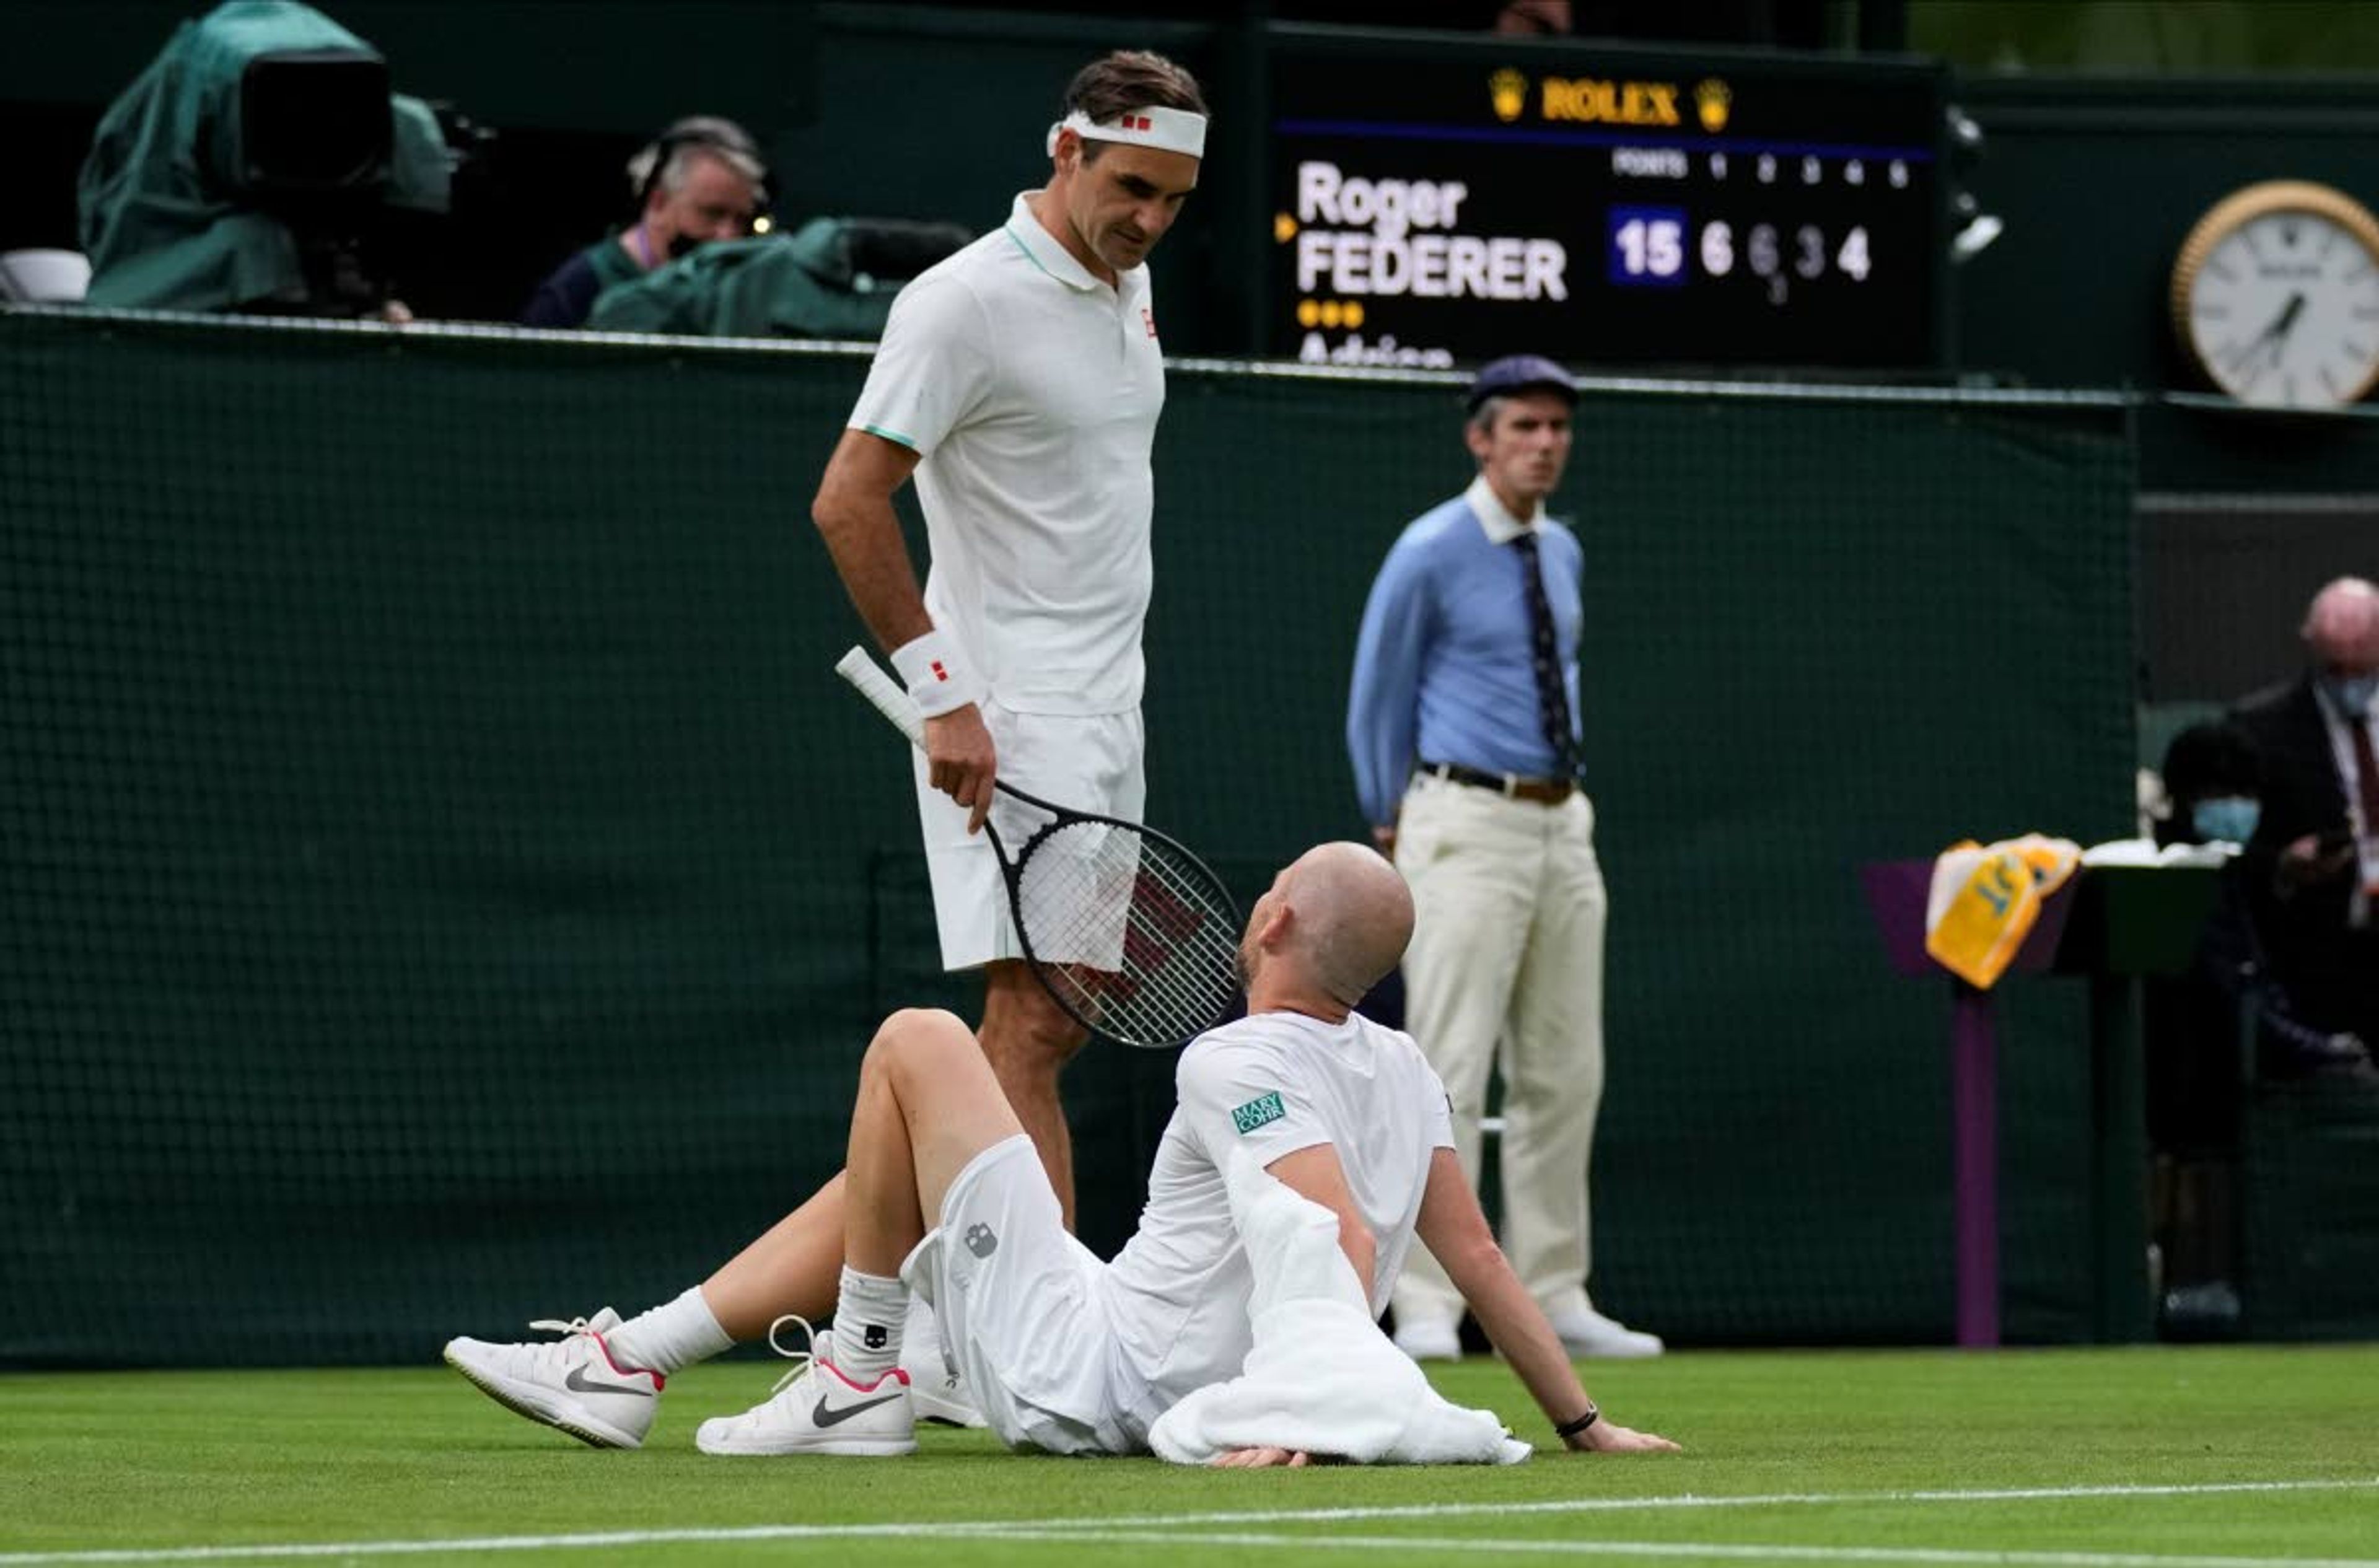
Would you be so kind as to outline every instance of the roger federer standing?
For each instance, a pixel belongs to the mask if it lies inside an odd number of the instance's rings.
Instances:
[[[1119,51],[1078,72],[1047,138],[1048,185],[1017,197],[1004,224],[917,277],[898,296],[863,391],[825,472],[812,512],[851,599],[927,716],[917,794],[945,966],[984,969],[987,993],[977,1035],[992,1071],[1047,1172],[1070,1228],[1075,1188],[1057,1076],[1086,1034],[1046,996],[1021,960],[995,856],[978,829],[994,808],[994,777],[1074,808],[1136,820],[1142,814],[1141,631],[1151,586],[1152,451],[1165,383],[1145,259],[1197,183],[1208,122],[1191,75],[1155,54]],[[981,1424],[928,1320],[911,1319],[901,1282],[844,1268],[844,1184],[839,1177],[694,1287],[624,1322],[610,1310],[558,1326],[560,1341],[513,1345],[456,1339],[446,1358],[506,1406],[603,1447],[640,1446],[666,1376],[740,1343],[769,1337],[779,1314],[835,1315],[868,1348],[900,1345],[918,1415]],[[932,558],[922,591],[891,500],[915,477]]]
[[[898,297],[862,395],[827,469],[812,511],[848,592],[928,718],[917,775],[920,814],[945,968],[984,970],[985,999],[978,1036],[996,1077],[1045,1165],[1070,1225],[1075,1202],[1070,1143],[1058,1096],[1058,1073],[1087,1036],[1041,989],[1022,961],[994,854],[978,829],[994,808],[995,776],[1052,802],[1135,821],[1143,814],[1141,629],[1151,591],[1152,450],[1165,384],[1146,259],[1198,182],[1208,118],[1198,83],[1177,65],[1149,52],[1117,52],[1075,77],[1046,146],[1054,166],[1046,187],[1019,194],[1004,224],[912,281]],[[922,592],[902,540],[891,498],[914,476],[932,557]]]
[[[1516,1271],[1572,1355],[1657,1356],[1663,1342],[1599,1313],[1587,1293],[1591,1262],[1588,1173],[1603,1080],[1602,984],[1607,896],[1594,845],[1594,810],[1579,787],[1578,675],[1583,554],[1576,535],[1543,513],[1569,456],[1576,386],[1561,366],[1538,356],[1515,356],[1485,366],[1469,390],[1465,440],[1479,470],[1467,490],[1411,522],[1390,550],[1371,592],[1360,629],[1346,729],[1362,809],[1414,892],[1419,924],[1405,958],[1408,1027],[1446,1084],[1459,1160],[1475,1183],[1479,1171],[1482,1108],[1491,1066],[1503,1069],[1502,1241]],[[1458,1357],[1463,1298],[1436,1260],[1417,1253],[1393,1294],[1396,1343],[1419,1359]]]

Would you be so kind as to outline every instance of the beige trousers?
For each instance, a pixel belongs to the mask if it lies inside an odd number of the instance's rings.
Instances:
[[[1576,1314],[1589,1307],[1585,1285],[1591,1267],[1588,1168],[1604,1075],[1602,1011],[1607,892],[1593,846],[1594,809],[1582,793],[1552,806],[1507,799],[1490,790],[1418,775],[1403,797],[1395,861],[1413,889],[1419,920],[1405,962],[1407,1027],[1447,1086],[1458,1157],[1475,1185],[1480,1170],[1480,1124],[1491,1066],[1503,1075],[1500,1237],[1520,1280],[1550,1317]],[[1460,1295],[1425,1248],[1416,1247],[1391,1299],[1398,1322],[1457,1322],[1464,1309]]]

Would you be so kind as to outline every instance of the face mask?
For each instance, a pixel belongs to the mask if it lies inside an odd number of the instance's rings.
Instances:
[[[2200,840],[2244,844],[2252,838],[2260,818],[2260,802],[2252,798],[2228,797],[2202,800],[2192,809],[2192,824]]]
[[[2369,710],[2375,695],[2379,695],[2379,670],[2353,676],[2324,676],[2324,682],[2343,713],[2349,717],[2360,717]]]

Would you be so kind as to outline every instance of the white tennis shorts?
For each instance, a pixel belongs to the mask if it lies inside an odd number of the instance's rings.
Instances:
[[[1029,1136],[1019,1132],[976,1155],[948,1188],[937,1224],[901,1264],[901,1278],[935,1308],[944,1345],[995,1433],[1007,1444],[1060,1454],[1121,1454],[1140,1450],[1120,1413],[1114,1377],[1119,1355],[1108,1311],[1100,1260],[1066,1230],[1057,1197]]]
[[[997,751],[998,777],[1020,790],[1074,810],[1140,822],[1145,806],[1144,730],[1139,712],[1085,716],[1014,713],[987,699],[981,706]],[[916,751],[913,773],[944,968],[956,971],[1024,956],[1009,916],[1005,885],[987,837],[966,833],[968,812],[931,785],[924,753]],[[992,817],[1012,856],[1020,850],[1040,815],[1003,797],[995,800]]]

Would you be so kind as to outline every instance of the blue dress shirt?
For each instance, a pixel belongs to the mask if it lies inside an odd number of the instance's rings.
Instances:
[[[1541,513],[1525,523],[1511,516],[1481,478],[1465,493],[1414,520],[1393,545],[1369,596],[1359,637],[1346,724],[1361,808],[1374,825],[1392,824],[1410,770],[1419,760],[1542,778],[1559,767],[1541,726],[1520,555],[1508,541],[1533,528],[1572,716],[1579,711],[1577,655],[1582,625],[1582,549],[1574,533]]]

